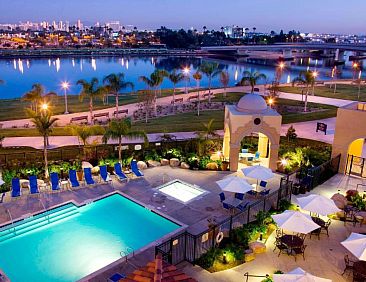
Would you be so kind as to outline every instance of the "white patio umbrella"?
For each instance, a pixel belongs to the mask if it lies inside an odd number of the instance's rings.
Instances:
[[[299,233],[306,234],[316,229],[320,228],[320,226],[313,221],[310,216],[310,215],[305,214],[298,211],[286,210],[286,211],[280,214],[272,215],[273,220],[275,221],[280,228],[293,232]]]
[[[253,189],[253,188],[245,179],[235,176],[230,176],[218,181],[216,181],[216,182],[223,191],[231,192],[236,193],[241,193],[243,194]]]
[[[324,215],[324,216],[338,212],[340,209],[335,205],[334,201],[321,195],[320,195],[313,194],[308,196],[299,198],[297,199],[300,206],[303,209],[317,214]]]
[[[1,177],[0,180],[0,186],[4,184],[5,183]]]
[[[258,186],[258,181],[261,180],[266,180],[270,179],[274,177],[274,174],[270,169],[260,165],[255,165],[257,166],[253,166],[247,167],[242,169],[243,174],[248,177],[253,178],[257,180],[257,185],[255,186]]]
[[[297,268],[286,274],[274,274],[273,277],[274,282],[332,282],[332,280],[323,278],[317,277],[307,272],[300,268]]]
[[[366,235],[364,235],[357,233],[351,233],[351,235],[344,241],[340,243],[347,249],[360,260],[366,261]]]

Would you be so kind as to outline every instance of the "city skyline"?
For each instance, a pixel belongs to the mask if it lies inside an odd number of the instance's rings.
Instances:
[[[354,13],[354,9],[345,5],[341,0],[327,1],[320,1],[311,0],[304,4],[294,5],[292,0],[273,1],[267,0],[261,0],[254,3],[245,3],[229,0],[224,3],[217,0],[207,1],[201,1],[197,3],[193,0],[187,0],[182,3],[165,0],[158,0],[150,1],[146,0],[126,1],[108,0],[101,2],[94,0],[76,0],[71,4],[58,1],[51,2],[43,0],[36,1],[37,3],[20,0],[8,1],[0,0],[0,10],[16,11],[16,13],[4,13],[1,19],[2,23],[15,23],[21,21],[66,21],[75,22],[79,19],[87,24],[92,24],[96,22],[120,21],[122,25],[133,25],[141,29],[155,29],[161,26],[166,26],[173,29],[182,28],[195,28],[200,29],[205,25],[209,29],[218,29],[222,26],[237,25],[251,28],[256,27],[258,32],[265,32],[294,29],[304,32],[347,34],[363,34],[366,21],[360,13]],[[366,8],[366,3],[356,0],[358,9]]]

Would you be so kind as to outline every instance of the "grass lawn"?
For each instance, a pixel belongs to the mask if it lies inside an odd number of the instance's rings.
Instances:
[[[334,91],[333,87],[329,88],[328,84],[327,86],[319,86],[315,87],[315,95],[318,96],[332,98],[349,100],[353,100],[357,101],[358,99],[358,86],[356,85],[351,85],[337,84],[336,90],[335,94]],[[301,94],[302,88],[289,86],[285,86],[287,87],[281,87],[280,86],[279,91],[292,93]],[[366,87],[365,85],[361,85],[360,97],[360,101],[366,101]],[[310,93],[312,93],[312,90],[310,90]]]
[[[144,121],[137,122],[133,125],[133,129],[138,130],[143,130],[147,133],[172,132],[197,131],[203,130],[203,126],[202,123],[207,123],[209,120],[214,119],[214,127],[216,130],[223,129],[224,111],[216,110],[212,110],[210,111],[203,111],[199,117],[197,116],[195,112],[179,114],[174,116],[161,117],[156,119],[150,119],[146,125]],[[335,117],[337,108],[332,106],[319,104],[309,103],[309,107],[323,108],[322,111],[310,113],[283,113],[283,124],[306,121]],[[34,128],[26,129],[0,129],[0,134],[6,137],[27,136],[39,136],[37,132]],[[226,101],[232,103],[236,103],[243,94],[241,93],[229,93],[226,98],[221,94],[216,96],[212,101]],[[71,135],[68,129],[64,127],[56,127],[53,131],[52,135],[58,136]],[[275,103],[279,105],[296,106],[300,105],[298,101],[283,99],[277,99]]]

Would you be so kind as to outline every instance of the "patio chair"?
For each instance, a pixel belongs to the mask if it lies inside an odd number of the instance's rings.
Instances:
[[[273,250],[274,253],[277,248],[279,251],[278,257],[283,253],[289,254],[288,253],[288,247],[284,244],[281,242],[280,238],[276,238],[275,243],[275,248]]]
[[[244,148],[244,149],[241,150],[242,153],[249,153],[249,149]]]
[[[35,175],[31,175],[30,177],[29,175],[29,186],[30,194],[32,195],[39,194],[39,191],[37,181],[37,177]]]
[[[119,162],[118,162],[114,164],[114,172],[116,176],[119,181],[128,181],[128,177],[123,173],[121,165]]]
[[[319,241],[320,239],[321,228],[320,228],[313,230],[310,234],[310,238],[311,240],[312,236],[317,236]]]
[[[72,188],[76,188],[80,187],[80,184],[78,180],[77,179],[76,170],[71,169],[70,171],[69,169],[69,181]]]
[[[222,202],[226,199],[225,196],[225,195],[222,191],[219,195],[221,203]]]
[[[230,210],[231,208],[227,203],[223,202],[222,201],[223,208],[227,210]]]
[[[353,273],[353,267],[354,261],[350,260],[348,255],[345,255],[344,257],[345,267],[344,272],[343,270],[342,277],[346,272],[347,271],[352,271]]]
[[[6,192],[3,192],[0,200],[0,203],[3,203],[5,195],[6,195]]]
[[[326,222],[325,222],[324,226],[321,227],[321,230],[325,230],[327,234],[328,238],[329,236],[329,227],[331,223],[331,219],[330,219]]]
[[[116,273],[114,274],[108,278],[108,281],[111,282],[117,282],[121,280],[122,279],[126,278],[126,276],[122,274],[118,273]]]
[[[260,196],[267,196],[269,194],[270,190],[268,189],[264,189],[266,190],[263,190],[260,192],[259,193]]]
[[[132,160],[130,164],[131,168],[131,170],[136,177],[142,177],[145,175],[138,169],[137,165],[137,161],[136,160]]]
[[[94,185],[96,184],[92,176],[92,172],[90,167],[86,167],[85,169],[84,167],[84,175],[85,183],[90,186],[90,185]]]
[[[254,162],[259,162],[260,160],[260,152],[257,151],[255,154],[254,158],[253,159]]]
[[[51,190],[54,191],[60,191],[61,188],[60,181],[58,174],[59,173],[53,172],[50,174],[51,186]]]
[[[279,238],[283,236],[283,232],[282,229],[276,229],[276,238]]]
[[[257,192],[255,190],[251,190],[245,193],[248,195],[253,196],[255,196],[253,197],[257,196]]]
[[[263,188],[267,188],[266,187],[268,183],[267,182],[262,180],[261,182],[260,180],[259,186]]]
[[[246,210],[250,203],[251,202],[245,202],[247,203],[242,203],[238,206],[237,207],[239,210],[243,212],[245,210]]]
[[[106,184],[112,181],[110,177],[110,175],[107,170],[107,166],[105,165],[101,165],[103,166],[99,166],[100,170],[100,182],[102,182]]]
[[[235,198],[241,200],[245,199],[244,198],[244,194],[240,193],[235,193]]]
[[[20,182],[19,178],[13,178],[12,181],[12,185],[11,196],[12,198],[16,198],[21,196],[21,191]]]
[[[303,245],[300,247],[298,247],[292,248],[291,252],[292,251],[291,253],[294,257],[296,262],[297,255],[301,255],[303,256],[303,260],[305,260],[305,255],[304,257],[305,250],[307,246],[308,245]]]

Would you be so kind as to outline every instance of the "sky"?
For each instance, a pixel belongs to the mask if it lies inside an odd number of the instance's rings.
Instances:
[[[163,25],[169,28],[194,28],[201,30],[204,25],[209,29],[218,29],[222,26],[235,25],[252,28],[256,27],[258,32],[269,32],[273,30],[278,31],[282,29],[286,31],[294,29],[303,32],[315,32],[353,34],[366,34],[366,0],[251,0],[119,0],[4,0],[0,0],[0,23],[15,23],[21,21],[61,20],[73,22],[80,18],[82,22],[93,23],[97,21],[101,23],[118,19],[123,25],[133,25],[141,29],[154,29]]]

